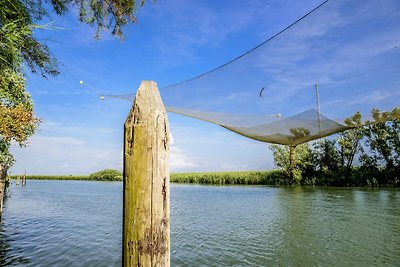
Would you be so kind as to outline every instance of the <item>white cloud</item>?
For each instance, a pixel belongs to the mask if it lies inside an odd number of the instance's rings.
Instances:
[[[25,170],[31,174],[89,174],[95,171],[107,168],[120,168],[121,162],[121,147],[99,146],[87,140],[83,140],[72,137],[57,137],[36,135],[30,138],[28,146],[23,148],[14,145],[11,150],[16,160],[15,164],[11,170],[14,173],[21,173]]]
[[[176,171],[189,170],[194,168],[192,167],[197,167],[197,164],[196,164],[187,156],[183,150],[175,146],[172,146],[170,150],[170,162],[171,170],[172,172]]]
[[[79,146],[83,146],[85,142],[82,140],[76,138],[68,137],[55,137],[45,136],[35,135],[29,139],[28,148],[29,146],[36,147],[57,147],[61,145]]]
[[[243,137],[217,126],[206,123],[196,121],[192,122],[192,126],[186,126],[178,125],[172,120],[171,130],[174,134],[175,146],[180,149],[171,148],[171,167],[173,162],[179,166],[181,163],[181,168],[174,170],[179,172],[196,171],[232,171],[255,170],[262,170],[274,168],[272,155],[266,144]],[[173,158],[174,152],[178,155],[175,160]]]
[[[161,61],[170,66],[185,64],[192,61],[197,58],[197,49],[201,47],[219,47],[231,35],[240,32],[256,23],[257,18],[262,19],[265,14],[264,10],[269,6],[264,1],[252,0],[245,3],[233,2],[228,5],[219,5],[218,8],[203,1],[190,1],[179,0],[164,3],[157,3],[156,7],[152,10],[151,16],[145,17],[148,19],[155,19],[155,23],[162,23],[163,26],[159,28],[159,32],[155,38],[159,51]]]
[[[184,170],[189,170],[197,166],[187,155],[184,150],[180,148],[175,144],[175,140],[173,135],[174,134],[170,133],[170,167],[172,172],[178,172]]]

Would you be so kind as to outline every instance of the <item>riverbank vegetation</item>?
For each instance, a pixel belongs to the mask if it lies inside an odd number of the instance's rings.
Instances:
[[[277,145],[271,145],[270,148],[273,152],[275,164],[282,172],[286,177],[287,183],[292,184],[327,186],[400,186],[400,119],[377,124],[373,124],[348,130],[334,137],[322,139],[317,141],[303,144],[296,147],[296,158],[293,169],[290,168],[289,151],[288,147]],[[377,120],[385,114],[376,109],[372,111],[372,116]]]
[[[226,185],[279,185],[287,183],[284,175],[282,171],[278,170],[271,170],[267,171],[259,171],[237,172],[208,172],[186,173],[175,173],[171,174],[170,178],[171,182],[180,183],[198,183],[203,184]]]
[[[240,172],[210,172],[188,173],[173,173],[170,178],[171,182],[182,183],[193,183],[223,185],[290,185],[295,184],[317,186],[355,186],[359,187],[400,186],[400,119],[351,129],[332,137],[299,145],[295,149],[296,157],[293,170],[290,166],[290,150],[288,146],[274,145],[269,146],[273,154],[277,170]],[[27,176],[28,179],[47,180],[82,180],[105,181],[122,181],[122,172],[108,169],[85,176],[47,176],[41,175]],[[374,110],[372,116],[384,116],[378,110]]]
[[[74,175],[75,176],[71,175],[28,175],[25,177],[29,180],[90,180],[88,175],[84,176],[85,175],[78,175],[80,176]],[[8,176],[10,179],[17,180],[18,178],[22,179],[22,176],[20,175],[12,175]]]
[[[107,169],[93,173],[89,175],[27,175],[26,178],[32,180],[76,180],[99,181],[122,181],[122,174],[120,171],[112,169]],[[23,176],[19,175],[11,175],[13,176],[8,176],[12,179],[16,179]]]
[[[122,181],[122,174],[120,171],[113,169],[107,169],[93,173],[89,176],[88,180],[105,181]]]
[[[208,172],[186,173],[171,173],[170,178],[171,182],[180,183],[199,183],[204,184],[227,185],[241,184],[242,185],[277,185],[284,184],[286,181],[282,171],[276,170],[271,170],[269,171],[260,171],[238,172]],[[98,181],[122,181],[122,173],[116,170],[108,169],[85,176],[61,175],[27,175],[27,179],[34,180],[75,180]],[[10,179],[17,179],[18,175],[11,175]]]

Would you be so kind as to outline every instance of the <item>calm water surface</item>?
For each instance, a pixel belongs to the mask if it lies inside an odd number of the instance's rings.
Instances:
[[[189,185],[171,185],[171,266],[400,266],[400,191],[388,189],[371,190],[359,189],[287,188],[253,187],[220,187]],[[9,196],[6,202],[0,228],[0,266],[121,266],[121,256],[122,182],[50,181],[28,181],[26,188],[11,184]]]

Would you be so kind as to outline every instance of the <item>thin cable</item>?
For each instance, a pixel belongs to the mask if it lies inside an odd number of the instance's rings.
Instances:
[[[224,67],[243,57],[269,42],[271,41],[292,27],[301,21],[321,7],[326,4],[329,0],[326,0],[320,4],[310,11],[277,33],[268,39],[253,48],[233,59],[217,67],[199,75],[189,79],[173,84],[160,88],[160,90],[162,89],[166,89],[186,83],[197,79],[203,77]]]
[[[324,5],[330,0],[326,0],[320,4],[304,15],[283,29],[274,35],[263,42],[244,53],[233,59],[217,67],[199,75],[183,81],[173,84],[160,88],[160,90],[166,89],[186,83],[197,79],[205,76],[220,69],[249,54],[260,47],[271,41],[304,19]],[[120,95],[101,95],[101,97],[108,97],[120,99],[128,100],[128,98],[134,97],[135,94],[122,94]]]

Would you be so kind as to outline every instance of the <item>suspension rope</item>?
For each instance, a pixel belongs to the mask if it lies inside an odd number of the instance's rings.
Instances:
[[[326,0],[320,4],[304,15],[283,29],[274,35],[258,45],[244,53],[233,59],[217,67],[199,75],[183,81],[173,84],[160,88],[160,90],[169,88],[184,84],[185,83],[198,79],[225,67],[230,64],[249,54],[257,49],[262,46],[268,43],[301,21],[320,8],[328,2],[330,0]]]

